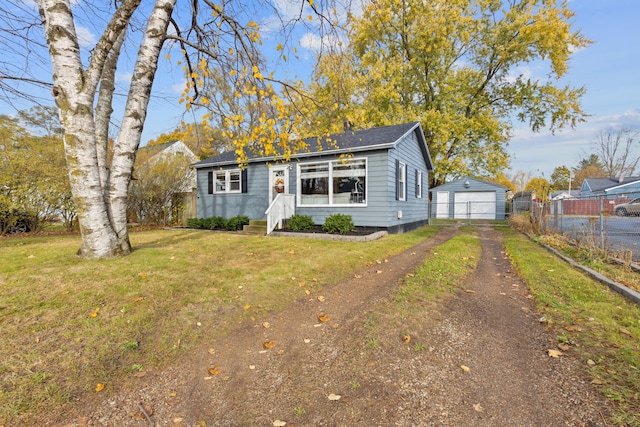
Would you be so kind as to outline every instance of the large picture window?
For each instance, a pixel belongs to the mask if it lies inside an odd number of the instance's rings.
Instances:
[[[300,194],[299,199],[300,205],[339,205],[362,206],[366,205],[366,191],[367,163],[366,159],[347,159],[343,160],[312,163],[298,165],[299,187]]]

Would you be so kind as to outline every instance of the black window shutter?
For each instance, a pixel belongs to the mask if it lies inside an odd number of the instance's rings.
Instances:
[[[400,194],[400,183],[399,179],[400,169],[400,164],[399,160],[396,160],[396,171],[395,175],[396,185],[396,200],[399,200]]]
[[[243,169],[241,173],[241,192],[243,193],[247,193],[248,191],[248,174],[247,169]]]
[[[208,194],[213,194],[213,172],[211,171],[209,171],[207,175],[208,177]]]

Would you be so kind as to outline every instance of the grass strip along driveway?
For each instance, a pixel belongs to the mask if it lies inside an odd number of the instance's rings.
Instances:
[[[131,234],[135,252],[126,258],[102,261],[79,260],[74,254],[80,242],[75,236],[0,239],[0,327],[4,335],[0,343],[0,425],[31,425],[44,412],[52,419],[68,411],[74,401],[92,396],[98,399],[121,392],[149,370],[161,370],[181,359],[204,338],[215,339],[291,305],[297,300],[352,277],[354,271],[380,262],[433,236],[438,228],[425,228],[414,232],[392,236],[367,244],[294,239],[280,239],[194,231],[156,231]],[[640,310],[513,231],[504,228],[505,250],[516,270],[529,287],[545,327],[557,337],[557,344],[564,354],[580,359],[597,387],[617,405],[611,422],[617,425],[638,425]],[[363,319],[363,346],[371,351],[384,351],[386,338],[380,331],[392,329],[398,340],[407,338],[408,348],[417,355],[429,350],[431,344],[412,335],[423,321],[425,304],[446,303],[455,292],[465,292],[465,277],[476,269],[480,247],[474,229],[463,229],[460,236],[434,250],[440,256],[427,258],[423,267],[406,276],[387,304],[379,305]],[[351,379],[354,391],[362,385]],[[304,406],[296,410],[304,418]]]

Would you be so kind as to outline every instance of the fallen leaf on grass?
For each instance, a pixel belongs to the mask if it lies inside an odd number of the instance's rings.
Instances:
[[[145,299],[143,298],[145,297],[136,297],[132,298],[132,301],[135,302],[139,302]]]
[[[626,335],[630,336],[632,335],[630,331],[625,328],[621,328],[620,331],[622,333]]]
[[[604,382],[598,379],[593,379],[591,382],[591,384],[597,385],[601,385],[605,383]]]
[[[268,329],[270,327],[270,323],[268,322],[263,322],[262,327],[263,325],[263,327]]]
[[[318,301],[323,302],[325,301],[325,297],[323,296],[319,296],[317,297]]]
[[[141,372],[136,372],[136,373],[132,375],[137,378],[141,378],[145,376],[146,374],[146,372],[144,371]]]
[[[354,278],[358,279],[361,278],[361,275],[359,275],[355,274],[354,277]]]
[[[273,426],[276,427],[282,427],[286,426],[287,423],[284,421],[279,420],[275,420],[273,423]]]
[[[309,344],[311,340],[309,339],[304,339],[304,343],[308,344],[308,342]]]
[[[376,273],[379,274],[383,273],[383,271],[381,270],[377,270]]]
[[[407,334],[402,337],[402,340],[406,343],[410,343],[411,339],[410,335]]]
[[[589,366],[593,366],[596,365],[596,362],[591,359],[589,359],[588,361],[587,359],[587,363]]]
[[[548,352],[548,356],[555,358],[558,358],[564,354],[560,351],[551,349],[546,352]]]
[[[245,311],[250,309],[251,307],[251,305],[247,304],[245,305],[243,306],[245,307],[243,307]]]
[[[565,330],[571,332],[582,332],[583,330],[580,326],[576,326],[575,325],[571,326],[565,327]]]
[[[468,367],[464,365],[461,365],[460,367],[463,371],[468,372],[470,372],[471,369]]]
[[[479,403],[473,405],[474,410],[478,412],[483,412],[485,411],[483,407]]]
[[[266,341],[263,342],[263,347],[267,349],[270,349],[274,347],[275,346],[275,342],[272,338],[272,340]]]
[[[305,291],[306,295],[310,295],[311,292],[307,289],[305,289]]]
[[[212,367],[208,369],[208,373],[211,375],[218,375],[220,372],[220,367],[216,365],[215,367]]]
[[[558,348],[561,350],[566,352],[567,351],[570,349],[569,345],[565,344],[558,344]]]
[[[318,318],[319,321],[324,323],[330,320],[330,316],[329,313],[326,313],[319,315]]]
[[[96,386],[95,391],[98,392],[102,391],[105,387],[106,386],[102,383],[98,383]]]
[[[475,293],[475,291],[474,290],[470,290],[468,289],[464,291],[467,293]]]
[[[210,348],[209,347],[208,352],[210,355],[214,355],[215,354],[215,350],[214,348]]]
[[[341,399],[341,396],[336,394],[331,393],[331,394],[328,395],[328,399],[332,401],[336,401]]]

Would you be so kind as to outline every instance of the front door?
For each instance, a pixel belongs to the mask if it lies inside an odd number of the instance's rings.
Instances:
[[[289,166],[272,166],[269,170],[269,202],[271,202],[276,196],[279,193],[289,194]]]

